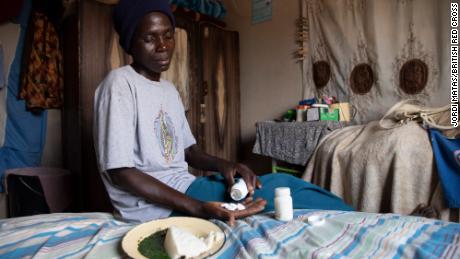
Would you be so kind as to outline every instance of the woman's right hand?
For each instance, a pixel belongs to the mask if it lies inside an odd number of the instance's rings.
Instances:
[[[227,221],[230,226],[233,226],[236,219],[243,218],[252,215],[256,214],[264,209],[267,202],[263,199],[259,198],[254,201],[250,197],[243,202],[243,204],[246,208],[243,210],[238,210],[232,211],[224,208],[220,205],[225,204],[222,202],[204,202],[201,208],[205,218],[214,218]]]

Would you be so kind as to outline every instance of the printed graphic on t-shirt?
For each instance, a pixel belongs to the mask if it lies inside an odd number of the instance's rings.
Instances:
[[[177,153],[177,138],[175,134],[175,129],[171,117],[167,113],[162,110],[161,109],[158,115],[154,122],[154,127],[156,136],[159,143],[160,149],[163,156],[167,163],[168,162],[173,161],[175,156]]]

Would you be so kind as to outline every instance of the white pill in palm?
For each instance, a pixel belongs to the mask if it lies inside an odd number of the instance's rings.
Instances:
[[[236,210],[238,206],[236,204],[232,203],[230,203],[229,206],[229,210],[233,210],[232,211]]]
[[[220,206],[224,208],[231,211],[240,210],[244,210],[245,208],[246,207],[242,204],[238,203],[239,204],[235,203],[225,203],[221,204],[222,205]]]

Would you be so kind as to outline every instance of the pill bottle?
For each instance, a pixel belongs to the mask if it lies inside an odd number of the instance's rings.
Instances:
[[[247,186],[245,182],[242,178],[238,178],[240,179],[237,179],[233,186],[231,188],[230,195],[233,200],[238,201],[243,199],[247,196],[248,192]]]
[[[296,121],[299,122],[303,122],[304,120],[303,121],[304,115],[304,106],[300,105],[298,107],[297,105],[296,112]]]
[[[274,200],[275,210],[275,217],[277,220],[284,221],[289,221],[293,219],[293,205],[292,198],[290,195],[290,189],[287,187],[279,187],[275,189],[275,196]]]

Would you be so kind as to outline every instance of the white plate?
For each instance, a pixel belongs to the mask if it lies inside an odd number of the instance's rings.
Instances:
[[[182,228],[199,237],[207,236],[211,231],[222,233],[223,239],[215,244],[211,249],[200,257],[201,258],[211,255],[219,251],[225,242],[225,235],[219,227],[211,222],[203,219],[190,217],[169,217],[169,218],[150,221],[137,226],[130,230],[124,237],[122,241],[122,248],[127,255],[133,258],[146,259],[138,250],[138,244],[145,238],[158,231],[166,229],[173,225]]]

